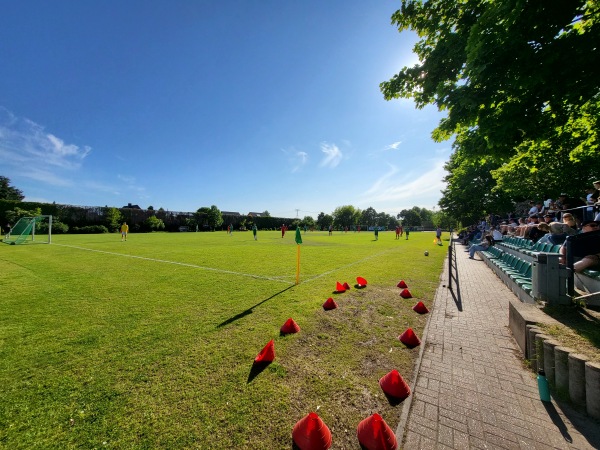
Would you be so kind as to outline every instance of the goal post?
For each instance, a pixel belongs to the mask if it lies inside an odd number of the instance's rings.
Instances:
[[[41,216],[29,217],[24,217],[20,218],[3,240],[4,243],[13,245],[25,243],[30,235],[31,237],[31,241],[35,241],[36,233],[36,229],[39,228],[43,230],[44,234],[47,234],[47,243],[50,244],[52,235],[52,215],[39,215]],[[37,240],[41,243],[45,242]]]

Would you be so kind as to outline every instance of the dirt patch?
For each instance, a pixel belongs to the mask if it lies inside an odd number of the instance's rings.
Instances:
[[[329,311],[318,311],[316,319],[310,328],[303,328],[302,333],[287,351],[295,355],[294,360],[285,363],[285,369],[292,382],[293,407],[297,408],[298,420],[311,411],[316,411],[330,428],[337,448],[356,448],[356,426],[362,420],[376,412],[394,429],[400,418],[401,405],[391,405],[379,386],[379,379],[393,369],[398,370],[404,379],[410,383],[419,348],[408,349],[397,337],[409,326],[420,336],[427,319],[411,310],[419,299],[402,300],[397,289],[387,289],[368,286],[368,289],[354,290],[334,297],[339,308]],[[430,302],[424,301],[429,308]]]

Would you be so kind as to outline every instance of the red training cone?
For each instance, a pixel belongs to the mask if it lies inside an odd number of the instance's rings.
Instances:
[[[350,290],[351,288],[350,286],[346,281],[343,285],[343,286],[345,290]]]
[[[394,433],[381,416],[376,413],[360,422],[357,429],[357,436],[360,444],[365,448],[369,450],[397,450],[398,444]]]
[[[295,444],[302,450],[326,450],[330,448],[332,440],[331,433],[329,429],[316,413],[312,412],[297,422],[294,427],[292,433],[292,437]]]
[[[396,369],[394,369],[387,374],[382,377],[379,381],[380,386],[384,392],[389,396],[393,397],[401,401],[407,398],[411,394],[410,388],[408,385]]]
[[[336,282],[336,292],[345,292],[346,288],[340,282]]]
[[[296,322],[291,318],[290,318],[281,326],[280,331],[283,334],[287,334],[296,333],[301,330],[300,329],[300,328]]]
[[[323,307],[325,310],[329,310],[336,309],[338,306],[336,302],[331,297],[327,299],[323,305]]]
[[[406,299],[411,298],[412,298],[412,293],[411,295],[410,291],[406,288],[402,290],[400,294],[401,297]]]
[[[398,288],[406,288],[408,287],[404,280],[401,280],[397,285]]]
[[[419,346],[421,342],[412,329],[413,328],[408,328],[399,336],[399,340],[407,346],[410,347],[414,347]]]
[[[422,301],[419,301],[412,309],[416,312],[420,314],[425,314],[429,312],[428,308],[426,307]]]
[[[274,341],[270,340],[267,344],[255,358],[254,363],[268,362],[272,362],[275,358]]]
[[[356,279],[358,286],[363,287],[367,285],[367,280],[365,278],[361,277],[357,277]]]

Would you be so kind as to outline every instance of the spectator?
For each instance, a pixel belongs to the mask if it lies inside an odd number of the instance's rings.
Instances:
[[[480,244],[477,244],[470,247],[469,252],[469,258],[474,260],[474,256],[477,251],[484,251],[488,249],[489,247],[493,245],[493,240],[491,236],[490,235],[486,235]]]
[[[586,189],[586,193],[585,197],[581,199],[588,206],[584,210],[584,220],[588,221],[593,220],[594,214],[594,205],[597,200],[597,195],[595,198],[594,196],[597,191],[595,187],[591,187]]]
[[[579,222],[583,221],[583,208],[580,208],[586,205],[582,200],[569,197],[563,192],[559,198],[561,205],[561,211],[565,213],[569,212],[577,218]]]
[[[541,243],[549,243],[553,245],[562,245],[568,235],[568,231],[570,228],[568,225],[560,222],[552,222],[549,226],[550,232],[544,236],[538,241]]]
[[[566,223],[571,228],[574,230],[578,230],[577,224],[575,218],[573,214],[566,212],[568,213],[563,213],[562,216],[563,223]]]
[[[503,235],[496,227],[492,227],[490,230],[492,238],[494,242],[501,242],[503,239]]]
[[[547,235],[550,230],[550,226],[544,222],[530,229],[528,238],[535,243],[539,241],[545,237],[545,235]]]
[[[573,266],[575,272],[579,273],[591,267],[600,266],[600,254],[590,254],[592,255],[587,255],[575,262]],[[596,221],[585,221],[582,225],[582,233],[592,232],[600,230],[600,223]],[[566,247],[563,243],[560,250],[561,257],[560,262],[564,264],[565,263]]]

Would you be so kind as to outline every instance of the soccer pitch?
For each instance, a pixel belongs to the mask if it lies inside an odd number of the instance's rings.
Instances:
[[[251,232],[129,234],[128,242],[120,242],[120,235],[53,235],[51,245],[32,243],[0,247],[1,288],[0,313],[0,381],[3,391],[0,407],[0,448],[250,448],[263,449],[290,448],[293,424],[310,412],[315,410],[332,431],[333,447],[360,448],[356,436],[357,423],[377,411],[395,430],[401,408],[390,404],[378,385],[379,378],[396,368],[409,383],[418,348],[408,349],[396,338],[409,326],[420,335],[427,319],[411,310],[419,299],[430,308],[448,247],[434,245],[432,233],[411,233],[409,240],[395,240],[394,232],[380,232],[376,242],[373,233],[305,232],[300,250],[300,283],[296,285],[297,249],[293,233],[259,231],[255,242]],[[251,370],[254,358],[271,338],[275,343],[276,360],[260,372]],[[302,329],[298,334],[280,336],[279,328],[291,316]],[[396,283],[405,279],[414,298],[401,299]],[[337,281],[349,283],[353,289],[341,294],[333,294]],[[327,312],[321,306],[331,296],[340,306]],[[369,280],[366,289],[354,289],[357,275]]]

